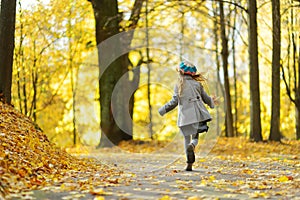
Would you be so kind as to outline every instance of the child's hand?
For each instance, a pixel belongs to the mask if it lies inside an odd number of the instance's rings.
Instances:
[[[166,113],[164,107],[160,107],[162,108],[159,108],[158,113],[159,111],[160,116],[162,116]]]
[[[220,98],[216,96],[213,96],[212,99],[214,103],[214,105],[217,105],[215,106],[219,105],[219,100]]]

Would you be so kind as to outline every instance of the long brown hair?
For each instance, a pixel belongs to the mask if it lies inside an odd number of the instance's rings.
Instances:
[[[182,93],[182,90],[184,82],[183,76],[184,74],[183,72],[179,71],[178,82],[178,93],[180,97]],[[198,82],[202,85],[203,82],[204,84],[206,80],[207,80],[205,76],[203,74],[199,73],[195,74],[197,75],[191,76],[194,80]]]

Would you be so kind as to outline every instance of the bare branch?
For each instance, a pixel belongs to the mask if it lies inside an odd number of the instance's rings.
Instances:
[[[223,2],[223,3],[233,5],[237,7],[238,8],[239,8],[247,13],[248,13],[248,9],[247,9],[241,5],[235,2],[228,1],[224,0],[208,0],[210,1]]]
[[[285,84],[286,88],[287,94],[290,100],[295,104],[296,103],[295,100],[291,95],[291,91],[286,79],[285,74],[285,72],[283,67],[281,64],[280,68],[281,68],[283,80]]]
[[[133,8],[131,15],[129,19],[130,24],[129,24],[128,28],[133,28],[133,30],[136,26],[139,20],[142,6],[143,6],[143,2],[146,0],[135,0]]]

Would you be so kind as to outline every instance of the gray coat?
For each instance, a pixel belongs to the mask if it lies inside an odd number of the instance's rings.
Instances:
[[[214,108],[214,104],[213,100],[204,90],[202,85],[198,82],[194,80],[191,76],[187,75],[183,75],[183,85],[181,94],[179,97],[178,90],[178,86],[175,86],[174,93],[172,99],[158,110],[161,116],[168,112],[174,109],[177,105],[179,106],[178,111],[178,118],[177,125],[180,127],[198,122],[209,121],[212,119],[209,113],[204,104],[208,104],[210,108]]]

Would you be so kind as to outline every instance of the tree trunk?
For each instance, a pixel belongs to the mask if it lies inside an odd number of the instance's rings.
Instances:
[[[225,92],[222,83],[220,75],[220,70],[221,66],[219,56],[219,37],[218,32],[219,28],[218,26],[219,22],[217,20],[218,13],[217,8],[215,8],[212,4],[212,7],[214,15],[214,27],[213,31],[214,35],[215,51],[215,55],[217,70],[217,77],[216,90],[217,94],[215,95],[219,95],[219,92],[218,87],[219,89],[220,87],[222,96],[225,97]],[[216,120],[217,128],[217,134],[220,134],[221,130],[219,123],[220,121],[220,112],[219,107],[216,108],[217,116]],[[225,118],[225,128],[226,126],[226,116]],[[226,105],[223,106],[226,107]]]
[[[249,51],[250,73],[250,139],[256,141],[262,141],[261,128],[261,121],[260,98],[259,80],[258,53],[257,30],[257,9],[256,0],[248,0],[248,11],[249,23],[248,28],[249,28],[248,32],[249,36]]]
[[[153,138],[153,132],[152,117],[152,113],[151,96],[151,75],[150,58],[149,40],[149,30],[148,13],[148,0],[146,0],[146,36],[146,49],[147,67],[148,71],[147,72],[147,98],[149,113],[149,135],[152,140]]]
[[[2,93],[7,103],[11,103],[11,96],[12,74],[13,63],[14,41],[15,24],[16,8],[16,0],[1,0],[0,26],[0,45],[1,43],[0,50],[0,94]]]
[[[27,116],[32,117],[33,121],[36,122],[37,118],[36,114],[37,104],[37,88],[38,80],[37,63],[37,59],[38,61],[36,54],[36,41],[34,41],[33,44],[33,49],[34,53],[33,58],[33,65],[31,74],[32,88],[32,99],[30,108],[28,113],[27,114],[26,112]]]
[[[121,17],[118,11],[118,4],[117,0],[90,0],[93,6],[96,25],[96,39],[98,50],[98,55],[100,71],[99,85],[101,114],[101,130],[102,134],[99,146],[101,147],[106,146],[111,146],[118,143],[123,140],[128,140],[132,139],[132,120],[125,114],[129,111],[123,109],[128,107],[124,105],[129,103],[125,101],[128,94],[126,91],[131,87],[129,80],[125,83],[129,85],[122,85],[122,90],[114,98],[112,103],[112,93],[116,84],[124,74],[128,76],[127,72],[129,64],[127,51],[126,53],[120,56],[118,54],[122,48],[128,48],[131,42],[133,36],[133,32],[129,32],[126,36],[126,38],[121,41],[116,37],[113,43],[113,46],[105,46],[112,44],[102,43],[102,42],[111,37],[119,33],[120,28],[119,24]],[[135,28],[139,19],[141,8],[142,8],[143,0],[136,0],[132,12],[129,22],[129,28]],[[111,58],[115,58],[107,67],[104,63]],[[114,119],[118,119],[119,127]],[[129,110],[132,110],[132,105],[129,105]],[[131,99],[129,102],[134,103]]]
[[[24,30],[23,19],[22,10],[20,7],[18,15],[20,16],[19,20],[20,24],[19,32],[20,36],[18,40],[19,40],[18,52],[15,55],[16,65],[18,69],[23,69],[24,65],[24,60],[22,56],[24,53],[24,51],[22,47],[23,46],[24,38],[25,38],[23,30]],[[23,108],[23,104],[21,90],[22,90],[21,85],[22,80],[21,79],[21,70],[17,70],[17,90],[19,106],[21,113],[24,113]],[[21,7],[21,3],[19,6]]]
[[[233,69],[233,73],[234,79],[233,77],[234,83],[234,111],[235,109],[234,118],[234,136],[238,136],[238,106],[237,102],[238,100],[237,83],[237,74],[236,57],[235,40],[236,35],[235,34],[237,27],[236,29],[237,13],[237,8],[235,5],[234,10],[234,20],[232,30],[232,57]]]
[[[38,93],[37,89],[38,79],[38,74],[36,70],[37,69],[33,69],[34,71],[32,73],[32,82],[33,92],[32,90],[33,94],[32,101],[30,112],[30,116],[32,116],[33,121],[36,122],[37,120],[36,109],[37,111],[37,91]]]
[[[228,39],[226,35],[225,19],[224,14],[223,2],[221,1],[219,2],[220,8],[220,18],[221,32],[222,46],[222,50],[221,54],[222,54],[223,67],[224,75],[225,93],[226,113],[226,136],[231,137],[235,136],[234,135],[233,128],[233,119],[231,101],[230,89],[230,85],[228,75],[228,58],[229,54],[228,47]]]
[[[119,23],[118,8],[118,4],[117,0],[92,0],[96,25],[96,39],[98,50],[98,57],[100,70],[100,74],[102,74],[99,79],[100,105],[101,110],[100,114],[101,124],[101,137],[100,146],[111,146],[114,144],[118,144],[122,139],[122,132],[117,125],[114,120],[112,112],[111,99],[112,92],[117,81],[119,76],[122,75],[121,64],[121,59],[119,58],[115,60],[105,69],[101,64],[105,58],[104,56],[105,52],[100,52],[100,43],[111,37],[119,33]],[[119,43],[116,43],[114,47],[106,47],[109,48],[119,48]]]
[[[135,0],[131,14],[129,21],[129,25],[126,28],[134,30],[136,27],[140,18],[141,10],[143,6],[143,2],[146,0]],[[140,69],[139,67],[143,61],[142,55],[141,57],[140,64],[136,65],[139,66],[133,70],[133,78],[129,83],[128,90],[130,91],[134,90],[139,87],[140,77]],[[129,129],[132,129],[132,122],[134,106],[134,93],[133,93],[129,101],[129,109],[130,119],[127,119],[127,127],[129,127]],[[126,53],[123,57],[123,65],[124,69],[128,70],[128,66],[130,66],[135,67],[130,62],[129,57],[129,53]],[[133,38],[134,32],[130,30],[128,35],[127,33],[127,47],[125,47],[125,49],[129,47]],[[123,136],[123,140],[129,140],[133,139],[133,135],[132,130],[128,131],[132,133],[128,134],[124,134]]]
[[[298,73],[297,78],[298,78],[297,83],[297,87],[295,89],[295,99],[296,103],[295,103],[297,111],[296,122],[296,137],[299,141],[300,139],[300,42],[299,40],[298,49],[299,49],[298,54],[298,71],[297,69]],[[300,35],[299,38],[300,40]]]
[[[299,140],[300,140],[300,108],[296,108],[296,139]]]
[[[288,27],[288,32],[290,36],[288,46],[288,48],[287,53],[288,51],[287,76],[284,69],[285,68],[281,66],[282,72],[282,77],[285,84],[287,96],[288,96],[290,100],[295,106],[296,112],[296,117],[295,115],[296,121],[296,138],[300,140],[300,116],[299,118],[300,112],[299,114],[300,108],[300,42],[298,45],[299,50],[298,61],[297,60],[297,43],[295,38],[297,37],[297,31],[293,30],[296,25],[295,20],[294,9],[292,6],[290,9],[290,20],[289,24],[292,26]],[[292,60],[292,69],[290,69],[290,48],[292,52],[291,58]],[[298,69],[297,66],[297,61],[298,63]],[[292,0],[291,3],[293,2]]]
[[[280,126],[280,58],[281,52],[280,50],[281,46],[280,33],[281,29],[280,22],[281,22],[280,18],[280,1],[278,0],[272,0],[272,12],[273,34],[273,41],[272,62],[272,101],[271,122],[271,126],[269,140],[276,141],[281,141]]]

